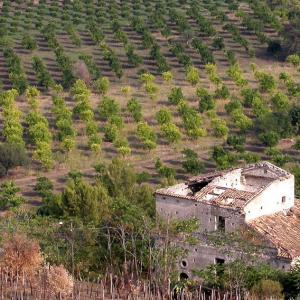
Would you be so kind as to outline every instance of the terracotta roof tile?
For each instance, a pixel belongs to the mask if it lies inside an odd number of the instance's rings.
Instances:
[[[293,258],[300,257],[300,201],[296,201],[295,206],[287,213],[280,212],[269,216],[265,216],[257,218],[249,222],[250,226],[259,233],[261,234],[275,246],[277,247],[279,256],[285,257],[293,259]]]

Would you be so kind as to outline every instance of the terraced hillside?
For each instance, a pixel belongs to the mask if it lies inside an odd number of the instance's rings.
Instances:
[[[300,117],[299,99],[300,95],[299,67],[300,61],[298,55],[290,56],[287,61],[279,60],[281,20],[261,1],[207,0],[162,0],[54,1],[3,1],[0,20],[1,24],[0,78],[3,90],[1,117],[1,141],[24,143],[32,159],[28,167],[10,171],[10,175],[21,188],[22,192],[33,202],[32,190],[37,176],[44,175],[54,180],[56,189],[60,188],[70,170],[80,170],[90,177],[96,163],[109,160],[116,155],[123,156],[140,171],[149,173],[148,180],[164,184],[194,174],[205,172],[217,168],[222,169],[237,164],[267,159],[289,169],[298,170],[299,152],[298,136]]]

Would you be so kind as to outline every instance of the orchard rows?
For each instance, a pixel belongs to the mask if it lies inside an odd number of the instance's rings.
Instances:
[[[224,145],[212,147],[209,155],[221,170],[241,161],[254,162],[265,156],[281,166],[289,161],[289,157],[276,146],[281,138],[298,135],[298,109],[295,105],[300,95],[300,87],[297,77],[300,60],[297,55],[291,55],[276,74],[261,67],[256,57],[257,44],[275,57],[280,46],[276,38],[280,28],[280,22],[270,9],[259,1],[244,2],[207,0],[202,2],[193,0],[135,1],[74,1],[66,4],[62,10],[60,1],[51,1],[51,5],[40,1],[39,5],[22,7],[22,1],[4,1],[1,18],[1,45],[3,60],[9,82],[3,82],[4,92],[1,98],[3,130],[2,137],[6,142],[24,145],[32,152],[32,158],[48,170],[55,166],[56,153],[71,155],[74,150],[83,148],[97,156],[101,151],[104,143],[124,157],[134,156],[136,151],[152,158],[159,157],[154,166],[160,175],[169,179],[175,175],[171,168],[166,167],[158,153],[161,149],[184,154],[182,166],[185,171],[196,174],[204,168],[197,155],[202,140],[210,138],[209,144]],[[248,142],[264,144],[264,152],[259,154],[249,151]],[[50,117],[41,101],[44,93],[51,108]],[[21,100],[26,100],[25,105],[19,106]]]

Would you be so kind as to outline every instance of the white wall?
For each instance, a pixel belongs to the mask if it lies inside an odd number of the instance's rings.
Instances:
[[[246,222],[261,216],[265,215],[269,215],[280,211],[287,210],[294,205],[294,176],[290,175],[287,179],[278,179],[273,182],[268,186],[259,194],[254,198],[244,207],[244,211],[246,216]],[[281,200],[283,196],[287,197],[284,203]]]

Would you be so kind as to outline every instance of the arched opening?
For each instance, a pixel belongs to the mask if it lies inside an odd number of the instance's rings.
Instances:
[[[186,268],[188,264],[186,260],[182,260],[181,263],[181,267]]]
[[[181,272],[183,273],[180,273],[180,280],[187,280],[189,278],[188,274],[185,273],[185,272]]]

